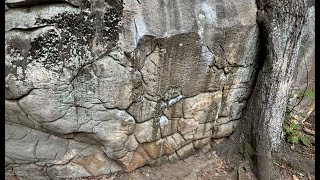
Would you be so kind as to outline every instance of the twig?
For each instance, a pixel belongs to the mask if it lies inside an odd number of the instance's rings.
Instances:
[[[304,56],[305,67],[307,72],[307,73],[306,77],[307,75],[306,79],[307,77],[306,87],[303,93],[303,95],[299,102],[293,106],[291,110],[290,110],[288,114],[290,114],[294,109],[294,108],[300,104],[305,96],[306,90],[307,92],[308,84],[308,80],[309,82],[308,77],[308,71],[307,64]]]

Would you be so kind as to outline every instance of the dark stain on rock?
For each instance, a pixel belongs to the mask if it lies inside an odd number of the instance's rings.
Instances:
[[[145,35],[139,42],[136,49],[131,53],[130,57],[130,61],[134,70],[140,70],[142,69],[144,64],[145,64],[145,59],[156,49],[157,43],[158,42],[156,37],[154,36],[149,35]]]
[[[110,49],[116,45],[116,42],[119,38],[119,33],[121,29],[122,13],[122,3],[113,3],[116,7],[108,9],[101,14],[95,13],[95,9],[91,10],[93,5],[87,0],[83,0],[80,14],[68,13],[62,13],[49,19],[45,19],[40,17],[36,20],[36,24],[41,25],[45,24],[54,26],[60,30],[60,34],[53,29],[41,34],[36,38],[32,40],[28,39],[30,36],[25,39],[17,36],[9,39],[6,43],[8,47],[5,52],[10,55],[12,59],[11,64],[6,66],[5,74],[6,76],[10,73],[17,75],[17,68],[22,67],[24,78],[19,80],[24,80],[26,67],[29,63],[36,62],[40,63],[47,69],[57,72],[61,71],[63,67],[73,70],[78,68],[75,64],[82,59],[87,60],[92,54],[90,51],[92,47],[94,39],[103,44],[106,50]]]
[[[23,36],[14,36],[12,37],[6,41],[6,43],[8,47],[6,50],[6,53],[10,55],[12,59],[11,62],[12,65],[8,66],[6,64],[5,72],[5,76],[6,78],[9,73],[16,75],[16,77],[18,76],[17,72],[17,68],[19,67],[22,68],[23,77],[19,78],[20,80],[24,80],[25,78],[25,70],[28,63],[27,61],[27,57],[30,49],[31,48],[30,41],[28,38],[24,38]]]
[[[95,43],[103,44],[106,50],[111,48],[115,46],[116,42],[119,38],[119,33],[121,29],[122,13],[118,8],[113,8],[109,9],[104,12],[100,10],[92,9],[92,5],[88,0],[83,0],[80,14],[68,13],[61,13],[56,16],[49,19],[39,18],[36,20],[36,24],[50,24],[55,26],[61,30],[61,38],[62,44],[60,47],[62,61],[69,62],[73,60],[72,57],[79,58],[88,58],[86,52],[87,51],[92,48],[94,39],[96,39]],[[54,56],[58,56],[57,54]]]
[[[106,37],[108,41],[115,42],[119,39],[119,33],[121,29],[122,12],[117,10],[118,9],[108,9],[104,15],[104,19],[103,24],[104,22],[104,27],[110,27],[108,28],[103,28],[102,34],[103,32],[103,37]],[[115,44],[112,44],[112,46],[115,46]]]
[[[199,77],[198,78],[199,74],[204,74],[203,71],[205,66],[200,58],[201,50],[201,46],[199,43],[200,36],[196,33],[186,33],[172,36],[168,38],[158,38],[158,44],[160,51],[160,65],[161,69],[160,76],[161,81],[160,84],[160,94],[162,95],[166,92],[173,87],[181,87],[182,91],[181,93],[185,95],[192,95],[200,92],[202,86],[199,82],[204,78]]]
[[[134,69],[139,70],[143,67],[146,57],[150,55],[157,47],[159,50],[159,57],[160,57],[157,74],[160,80],[155,88],[159,91],[152,95],[154,95],[163,98],[166,92],[173,88],[180,88],[183,95],[192,96],[197,94],[203,91],[207,91],[206,86],[204,82],[206,77],[206,72],[207,65],[205,61],[201,59],[202,48],[199,35],[193,32],[191,33],[185,33],[162,38],[157,38],[153,36],[145,36],[139,41],[138,46],[133,52],[128,55]]]
[[[123,8],[123,0],[105,0],[106,3],[111,6],[117,9],[118,10],[122,10]]]
[[[55,30],[49,30],[48,32],[41,34],[37,38],[32,41],[31,42],[31,48],[29,52],[28,58],[28,63],[35,62],[42,63],[44,67],[50,70],[57,71],[52,69],[52,67],[56,66],[60,66],[60,68],[62,67],[62,63],[59,57],[59,36]]]

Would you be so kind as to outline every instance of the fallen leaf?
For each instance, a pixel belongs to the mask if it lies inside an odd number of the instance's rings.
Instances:
[[[299,178],[295,175],[293,175],[293,180],[299,180]]]
[[[311,135],[315,135],[315,131],[312,130],[305,127],[303,127],[303,131]]]

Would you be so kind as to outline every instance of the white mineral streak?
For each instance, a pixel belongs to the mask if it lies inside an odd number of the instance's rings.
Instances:
[[[206,18],[207,23],[210,24],[215,24],[216,22],[217,17],[216,12],[216,11],[211,8],[213,7],[210,7],[207,3],[203,2],[201,5],[201,10],[204,14]]]
[[[169,107],[172,106],[178,102],[183,98],[183,95],[180,95],[174,98],[169,100],[168,103]]]
[[[134,22],[133,20],[131,28],[133,29],[132,32],[134,33],[135,41],[135,45],[137,45],[139,41],[143,36],[147,34],[147,29],[144,19],[144,17],[140,15],[136,15],[134,18]]]

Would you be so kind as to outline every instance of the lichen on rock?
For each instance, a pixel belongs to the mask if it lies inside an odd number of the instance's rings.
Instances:
[[[9,8],[6,12],[6,54],[5,58],[6,70],[6,154],[7,174],[14,174],[22,179],[35,178],[74,178],[84,176],[97,176],[118,171],[132,171],[144,165],[156,165],[185,158],[209,145],[212,138],[220,138],[229,136],[237,125],[241,112],[252,89],[252,83],[255,77],[257,32],[255,19],[256,13],[255,1],[240,2],[234,0],[221,3],[210,0],[206,2],[190,1],[158,1],[154,0],[137,2],[113,0],[54,1],[41,5],[32,0],[8,1]],[[222,13],[227,10],[233,14]]]

